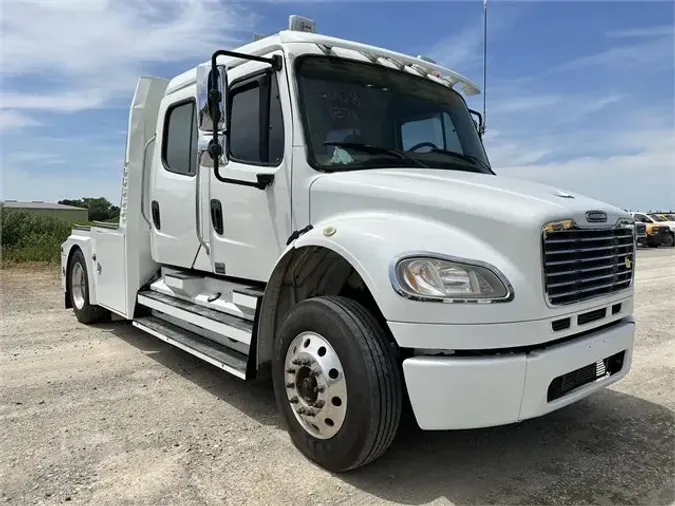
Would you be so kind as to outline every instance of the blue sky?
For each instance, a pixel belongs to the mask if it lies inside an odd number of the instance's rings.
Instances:
[[[169,77],[207,59],[215,47],[233,48],[252,39],[253,32],[272,33],[287,26],[289,14],[300,14],[315,19],[319,32],[385,47],[410,54],[424,54],[481,83],[482,1],[386,2],[288,2],[279,0],[238,3],[213,0],[4,0],[1,16],[2,94],[0,102],[1,196],[5,199],[52,200],[102,195],[118,203],[128,106],[139,73]],[[488,130],[485,142],[491,160],[498,174],[537,180],[589,195],[629,209],[675,208],[675,8],[673,2],[513,2],[489,0]],[[481,98],[469,100],[478,109]]]

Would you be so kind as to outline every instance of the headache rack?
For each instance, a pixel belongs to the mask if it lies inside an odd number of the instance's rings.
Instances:
[[[620,291],[629,288],[633,279],[635,247],[634,227],[623,223],[610,228],[581,228],[569,220],[545,226],[542,232],[542,242],[544,289],[549,303],[556,306],[571,304]]]

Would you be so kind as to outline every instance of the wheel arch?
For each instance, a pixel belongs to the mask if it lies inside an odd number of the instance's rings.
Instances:
[[[285,316],[292,307],[303,300],[322,295],[343,295],[364,305],[381,324],[393,344],[395,343],[374,295],[375,287],[365,268],[350,253],[332,242],[308,241],[304,244],[290,246],[277,263],[268,283],[261,303],[255,336],[256,361],[258,370],[264,375],[272,360],[274,339]]]
[[[91,304],[96,305],[97,301],[95,286],[95,281],[91,259],[92,252],[91,239],[88,237],[76,238],[70,237],[64,245],[64,252],[67,256],[67,260],[65,266],[65,281],[67,308],[71,308],[70,303],[70,271],[74,257],[77,251],[81,252],[84,259],[86,269],[88,286],[89,298]]]

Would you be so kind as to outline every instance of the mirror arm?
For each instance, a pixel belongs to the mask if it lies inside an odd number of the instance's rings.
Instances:
[[[484,122],[483,121],[483,117],[481,113],[475,110],[469,108],[469,112],[474,115],[478,117],[479,122],[479,126],[478,130],[480,135],[482,136],[484,134],[485,130]]]
[[[261,190],[265,190],[269,186],[273,184],[274,180],[274,174],[256,174],[256,182],[233,179],[229,178],[225,178],[220,175],[217,170],[214,174],[217,180],[221,182],[231,184],[250,187],[254,187]]]
[[[281,55],[274,55],[270,58],[232,51],[226,50],[217,50],[212,54],[211,61],[212,69],[215,69],[217,65],[217,56],[227,56],[240,59],[254,61],[270,64],[274,70],[278,71],[282,69],[283,65],[283,61]]]
[[[217,61],[217,56],[226,56],[270,64],[275,71],[280,71],[283,66],[283,60],[281,55],[274,55],[270,58],[225,50],[217,50],[212,54],[211,61],[211,81],[209,84],[208,99],[210,112],[214,126],[220,122],[220,113],[219,104],[222,99],[218,90]],[[274,176],[270,174],[256,174],[257,182],[241,181],[222,177],[219,172],[219,161],[224,151],[218,140],[219,133],[216,127],[213,128],[213,136],[208,146],[208,152],[212,159],[214,172],[216,179],[222,182],[247,186],[252,186],[262,190],[273,183]]]

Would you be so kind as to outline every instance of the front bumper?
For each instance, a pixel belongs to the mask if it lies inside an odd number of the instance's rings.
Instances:
[[[417,356],[403,360],[405,382],[415,416],[420,427],[427,430],[467,429],[507,424],[543,415],[577,401],[625,376],[631,365],[635,324],[632,317],[627,317],[607,328],[602,328],[574,340],[526,352],[496,355],[464,356]],[[559,387],[562,380],[567,385],[582,381],[577,388],[561,393]],[[611,357],[610,366],[603,370],[602,361]],[[593,377],[587,376],[590,367]]]

